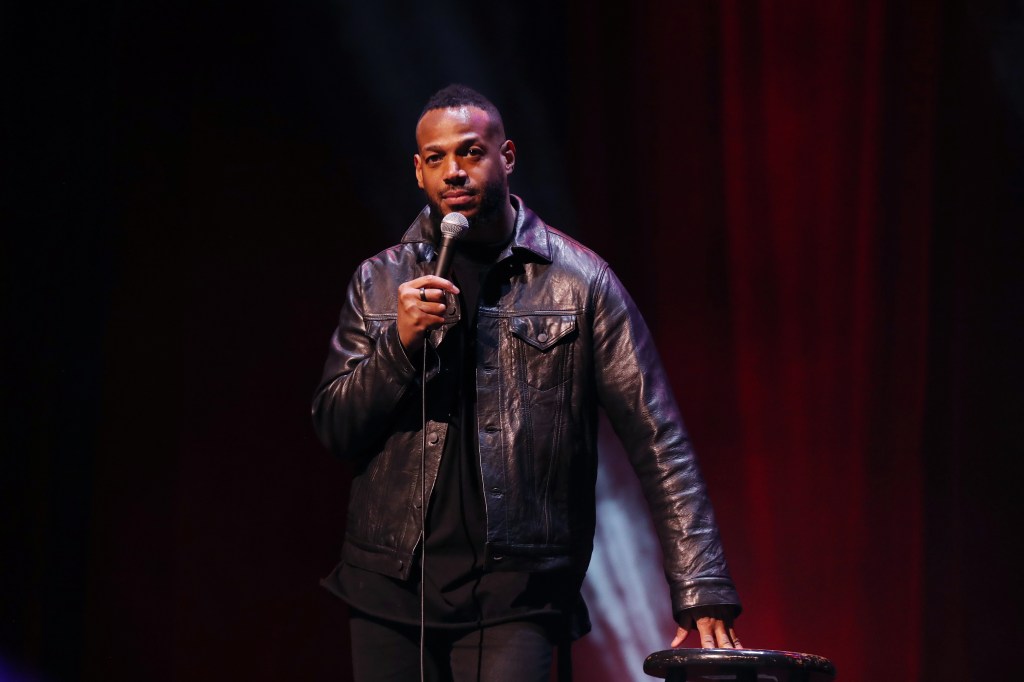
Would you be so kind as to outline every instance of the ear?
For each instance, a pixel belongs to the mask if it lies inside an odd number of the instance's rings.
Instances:
[[[423,176],[422,163],[422,159],[418,153],[413,156],[416,177],[419,189],[424,189]]]
[[[515,144],[510,140],[506,140],[501,146],[499,152],[503,159],[506,175],[511,174],[513,171],[515,166],[516,152]]]

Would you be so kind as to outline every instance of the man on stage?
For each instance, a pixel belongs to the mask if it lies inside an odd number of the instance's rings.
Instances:
[[[355,465],[342,560],[323,584],[350,604],[354,670],[357,680],[419,679],[421,624],[425,623],[424,663],[428,679],[547,681],[554,648],[587,633],[590,624],[579,590],[593,547],[597,461],[597,409],[602,406],[626,448],[650,506],[663,551],[677,629],[674,647],[696,626],[703,647],[740,647],[731,623],[741,609],[721,549],[710,503],[668,382],[647,327],[626,290],[599,256],[545,223],[508,190],[517,152],[493,103],[465,86],[448,86],[429,99],[416,128],[415,175],[428,201],[399,244],[362,263],[352,278],[313,405],[314,428],[326,446]],[[450,275],[434,274],[441,219],[453,211],[468,219],[468,229],[457,242]]]

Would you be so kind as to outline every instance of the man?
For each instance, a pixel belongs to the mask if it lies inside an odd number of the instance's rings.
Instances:
[[[451,85],[430,98],[416,127],[415,175],[428,203],[398,244],[361,264],[351,282],[313,406],[314,427],[327,447],[355,464],[342,562],[323,583],[352,606],[353,663],[358,680],[418,678],[421,621],[425,623],[423,666],[437,679],[547,680],[554,647],[584,634],[590,626],[578,591],[591,556],[594,527],[598,404],[604,408],[627,450],[652,510],[662,545],[678,630],[671,645],[678,646],[695,625],[703,647],[739,647],[732,621],[740,607],[720,546],[710,504],[668,383],[645,323],[620,282],[597,255],[541,221],[507,188],[517,152],[493,103],[469,88]],[[470,227],[458,243],[450,278],[433,275],[440,220],[451,211],[467,217]]]

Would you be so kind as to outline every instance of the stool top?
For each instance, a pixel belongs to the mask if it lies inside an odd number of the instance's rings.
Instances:
[[[670,671],[685,669],[689,667],[700,668],[725,666],[734,669],[756,669],[797,670],[822,675],[816,679],[834,679],[836,673],[834,665],[828,659],[811,654],[775,650],[706,648],[700,649],[679,648],[655,652],[648,656],[643,665],[644,672],[655,677],[667,677]]]

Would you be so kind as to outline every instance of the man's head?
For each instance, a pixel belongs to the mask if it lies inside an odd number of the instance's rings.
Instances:
[[[511,227],[509,220],[514,214],[509,201],[507,177],[515,166],[515,146],[505,135],[500,113],[489,100],[467,86],[451,85],[433,94],[424,108],[416,128],[417,152],[414,156],[415,173],[419,185],[425,192],[436,220],[452,211],[458,211],[470,219],[471,231],[466,238],[473,239],[475,230],[481,239],[497,236]],[[495,235],[490,226],[505,228]]]

